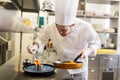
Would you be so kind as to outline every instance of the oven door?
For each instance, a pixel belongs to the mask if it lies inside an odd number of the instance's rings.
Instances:
[[[117,80],[117,72],[118,60],[118,56],[116,55],[101,55],[100,57],[100,61],[99,74],[99,80]]]
[[[117,68],[102,68],[100,69],[99,70],[99,80],[117,80]]]

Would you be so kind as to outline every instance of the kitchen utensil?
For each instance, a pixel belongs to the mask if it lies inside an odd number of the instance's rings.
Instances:
[[[31,61],[29,59],[25,59],[23,62],[23,66],[25,67],[29,65],[31,65]]]
[[[41,76],[45,75],[43,76],[52,75],[54,73],[56,72],[54,72],[55,68],[53,65],[47,64],[42,64],[39,70],[37,70],[35,64],[30,64],[32,65],[29,65],[25,67],[23,67],[24,72],[30,74],[35,75],[33,74]]]
[[[78,55],[74,60],[75,61],[54,61],[53,63],[56,68],[67,69],[74,69],[81,68],[83,66],[83,62],[76,61],[78,60],[78,59],[82,54]]]
[[[76,61],[83,55],[81,54],[77,56],[74,60],[74,62],[78,62]]]
[[[83,64],[82,62],[78,62],[74,63],[76,62],[72,63],[72,61],[70,64],[70,61],[67,63],[59,61],[61,62],[58,61],[57,61],[53,62],[53,63],[56,68],[67,69],[75,69],[80,68],[84,65]]]

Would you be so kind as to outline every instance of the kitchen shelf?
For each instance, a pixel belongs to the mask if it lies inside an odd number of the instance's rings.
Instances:
[[[86,15],[86,18],[94,18],[107,19],[118,19],[118,17],[110,16],[104,16],[92,15]]]
[[[77,14],[77,17],[85,17],[85,15],[79,14]]]
[[[84,14],[86,15],[83,15],[84,19],[85,20],[86,20],[95,26],[92,26],[96,29],[99,28],[100,30],[101,31],[96,31],[99,35],[102,41],[102,44],[106,43],[107,39],[111,38],[113,40],[111,41],[114,45],[115,43],[115,50],[119,52],[120,47],[119,43],[120,45],[120,31],[119,33],[120,27],[120,15],[119,17],[120,13],[119,14],[120,10],[120,0],[84,0],[84,7],[85,5]],[[115,32],[110,32],[102,31],[102,29],[115,29]],[[102,7],[105,9],[100,8]],[[80,11],[82,10],[80,9],[79,9]],[[76,16],[79,17],[79,16],[80,15]],[[81,19],[81,14],[80,17]],[[98,10],[99,9],[101,10]],[[94,25],[95,24],[97,25]]]
[[[92,18],[93,18],[106,19],[119,19],[119,17],[111,16],[104,16],[94,15],[90,15],[80,14],[75,15],[79,18],[79,17]],[[55,13],[53,12],[49,12],[49,15],[53,15],[54,17]]]
[[[109,32],[99,31],[95,31],[98,33],[102,33],[106,34],[107,33],[117,35],[117,33]]]
[[[49,15],[54,16],[55,16],[55,12],[49,12],[48,11]],[[85,15],[79,14],[75,15],[78,17],[85,17]]]
[[[86,15],[77,14],[77,17],[84,17],[89,18],[93,18],[106,19],[118,19],[118,17],[112,16],[102,16],[92,15],[88,15],[84,16]],[[53,14],[52,13],[52,15],[53,15]]]
[[[118,2],[120,0],[87,0],[88,3],[92,3],[99,4],[109,4],[109,3],[113,4]]]

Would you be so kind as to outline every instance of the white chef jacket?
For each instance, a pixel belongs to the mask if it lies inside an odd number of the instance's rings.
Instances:
[[[46,28],[40,32],[37,39],[34,41],[39,42],[40,46],[43,46],[41,45],[47,43],[47,42],[50,37],[51,41],[52,39],[53,45],[56,49],[58,56],[61,61],[69,61],[74,60],[76,56],[80,54],[79,51],[83,50],[84,49],[90,48],[94,51],[92,53],[86,52],[85,55],[86,53],[86,58],[84,59],[80,59],[77,61],[82,61],[83,63],[83,67],[81,69],[67,70],[72,74],[79,73],[84,71],[88,69],[88,59],[87,54],[89,54],[95,56],[96,54],[96,52],[100,45],[100,40],[98,35],[91,25],[87,22],[79,19],[76,19],[75,23],[75,27],[73,27],[72,32],[66,36],[64,37],[61,36],[57,30],[56,26],[54,22],[44,27]]]

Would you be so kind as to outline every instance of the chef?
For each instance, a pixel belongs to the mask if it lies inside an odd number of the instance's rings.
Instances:
[[[71,69],[65,70],[59,69],[58,72],[59,76],[57,76],[56,80],[63,80],[67,77],[67,73],[68,75],[72,74],[73,76],[73,80],[88,80],[88,57],[89,55],[94,56],[96,55],[96,52],[99,47],[100,49],[100,40],[98,36],[98,35],[93,28],[89,23],[85,21],[80,19],[76,19],[76,14],[79,0],[55,0],[55,21],[45,26],[45,29],[40,32],[37,38],[33,43],[33,44],[28,46],[28,52],[31,53],[37,53],[35,52],[39,50],[37,49],[42,49],[43,45],[47,43],[48,39],[51,39],[56,50],[59,58],[59,60],[64,61],[71,61],[75,59],[79,54],[83,54],[82,55],[78,60],[83,62],[83,67],[79,69]]]

